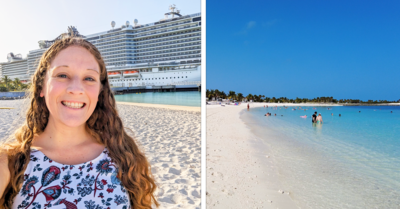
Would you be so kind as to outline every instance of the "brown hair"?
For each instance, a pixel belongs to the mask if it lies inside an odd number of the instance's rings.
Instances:
[[[110,88],[105,64],[98,49],[89,42],[81,38],[68,36],[65,36],[57,41],[42,55],[37,69],[32,79],[31,86],[29,92],[30,104],[26,116],[26,121],[15,133],[10,142],[3,142],[0,146],[0,151],[6,151],[8,156],[8,165],[10,172],[11,178],[0,200],[0,205],[4,205],[5,208],[11,208],[13,200],[20,190],[24,177],[24,173],[30,160],[30,148],[35,135],[42,133],[47,126],[49,115],[49,111],[46,105],[44,97],[40,97],[40,93],[43,88],[44,79],[51,63],[60,51],[70,46],[79,46],[88,50],[95,58],[99,65],[100,69],[101,92],[99,93],[97,106],[92,114],[86,123],[86,131],[100,143],[106,146],[109,152],[109,156],[118,165],[118,176],[122,184],[129,194],[131,207],[140,209],[151,208],[152,203],[159,207],[159,205],[153,194],[156,188],[156,185],[150,170],[150,165],[145,156],[139,149],[133,138],[125,131],[121,120],[116,109],[116,103]]]

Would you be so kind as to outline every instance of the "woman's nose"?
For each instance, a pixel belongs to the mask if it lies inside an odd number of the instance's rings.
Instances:
[[[84,90],[83,89],[83,84],[81,80],[77,77],[73,77],[67,89],[67,92],[71,94],[75,94],[78,95],[83,94]]]

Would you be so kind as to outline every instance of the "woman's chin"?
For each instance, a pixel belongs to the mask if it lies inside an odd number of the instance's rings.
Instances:
[[[86,118],[63,118],[65,119],[60,119],[60,122],[66,126],[69,127],[73,128],[75,127],[79,127],[83,125],[85,125],[85,124],[87,120]]]

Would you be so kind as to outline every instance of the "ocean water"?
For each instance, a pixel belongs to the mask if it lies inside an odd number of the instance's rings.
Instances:
[[[116,101],[125,102],[142,103],[163,104],[168,105],[189,106],[200,107],[201,103],[201,92],[193,91],[188,91],[186,92],[149,92],[137,94],[136,93],[132,93],[120,95],[115,95]]]
[[[297,204],[302,208],[400,208],[400,106],[357,106],[353,107],[343,106],[334,106],[332,107],[305,107],[301,110],[292,110],[294,107],[262,108],[252,108],[248,111],[242,112],[241,118],[250,125],[257,136],[263,139],[264,143],[270,146],[279,168],[279,175],[285,187]],[[311,114],[316,111],[323,116],[323,124],[312,124]],[[278,115],[268,117],[264,116],[267,112]],[[300,118],[307,114],[307,118]]]

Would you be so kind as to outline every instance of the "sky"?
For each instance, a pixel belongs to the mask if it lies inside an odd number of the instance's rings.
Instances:
[[[0,0],[0,62],[6,62],[8,53],[20,54],[25,58],[30,50],[39,49],[38,41],[43,40],[53,40],[61,34],[67,31],[68,26],[76,26],[81,35],[87,35],[106,31],[112,29],[111,25],[111,21],[116,21],[116,27],[121,27],[128,20],[132,25],[134,19],[138,19],[138,24],[145,24],[155,22],[164,18],[164,14],[170,11],[168,5],[175,4],[180,11],[182,15],[198,13],[201,12],[201,0],[175,0],[171,1],[159,0],[132,0],[128,1],[110,0],[48,0],[17,0],[13,1],[5,0]]]
[[[234,91],[238,93],[263,95],[267,97],[310,98],[325,96],[332,96],[337,99],[388,100],[400,100],[400,1],[338,0],[325,1],[315,0],[289,0],[281,1],[271,0],[259,1],[255,0],[241,1],[217,0],[219,1],[207,1],[206,56],[207,89],[216,89],[227,92]]]

